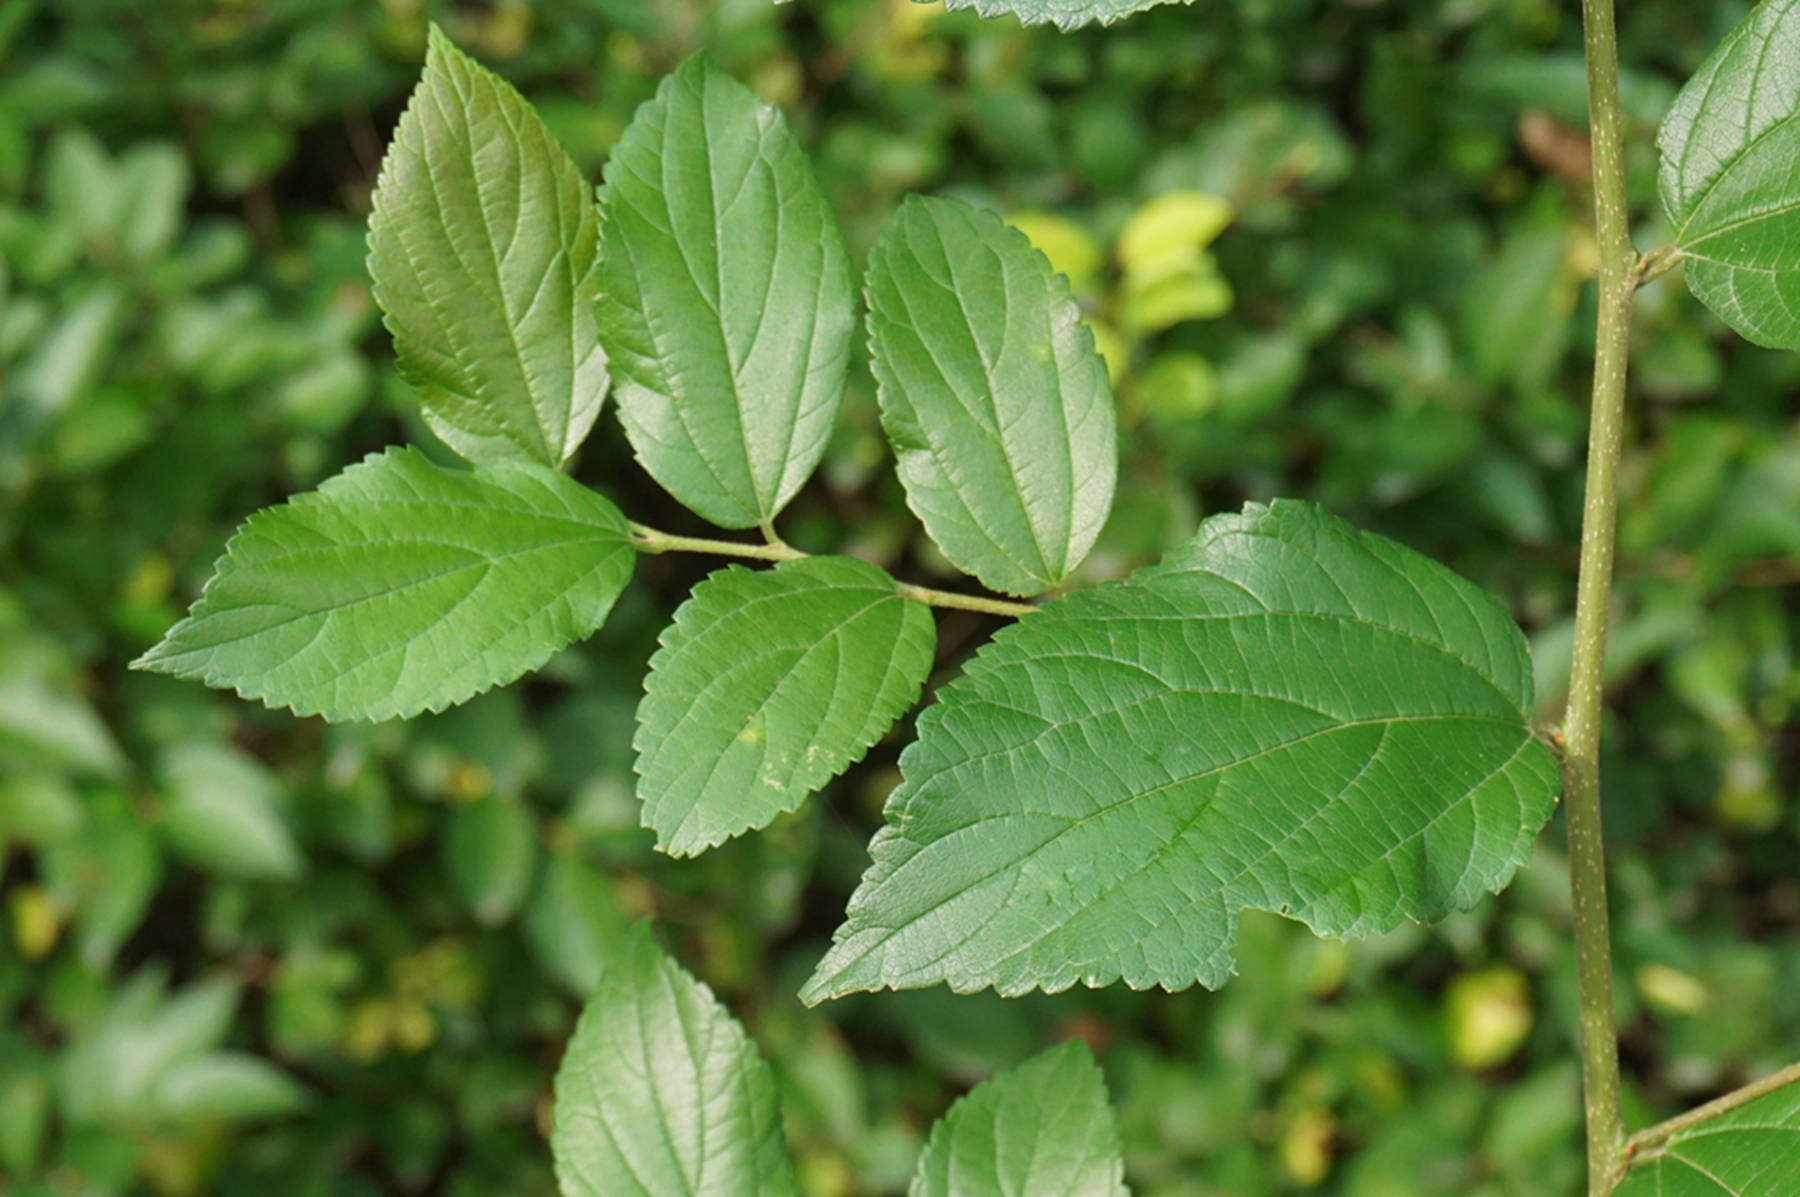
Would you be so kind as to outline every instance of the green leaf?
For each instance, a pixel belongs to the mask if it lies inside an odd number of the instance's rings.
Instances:
[[[212,1052],[175,1063],[157,1078],[145,1101],[146,1110],[158,1118],[172,1122],[200,1121],[234,1123],[276,1117],[304,1109],[309,1101],[307,1091],[269,1061],[247,1053]]]
[[[812,1002],[864,989],[947,983],[958,992],[992,986],[1004,994],[1124,980],[1133,987],[1221,986],[1230,974],[1237,916],[1244,908],[1275,910],[1332,937],[1363,936],[1466,908],[1510,879],[1551,810],[1558,785],[1553,757],[1526,725],[1533,687],[1525,641],[1501,607],[1463,579],[1395,543],[1360,532],[1308,504],[1286,501],[1208,520],[1195,538],[1135,575],[1054,602],[997,635],[922,716],[865,875],[834,945],[802,996]]]
[[[592,310],[597,268],[598,219],[585,179],[533,110],[513,88],[459,52],[435,26],[431,30],[424,74],[401,118],[381,171],[369,224],[369,270],[403,371],[416,387],[427,421],[444,441],[470,460],[484,462],[522,457],[558,466],[578,447],[598,417],[609,383]]]
[[[449,880],[479,923],[496,927],[515,915],[529,894],[538,855],[537,828],[526,803],[491,795],[451,811],[443,839],[444,863]]]
[[[1756,344],[1800,349],[1800,180],[1793,165],[1800,159],[1800,0],[1764,0],[1725,40],[1678,95],[1660,134],[1662,199],[1683,256],[1688,287],[1735,330]]]
[[[644,825],[657,832],[659,848],[676,855],[692,855],[798,808],[804,798],[857,760],[915,702],[934,658],[935,629],[929,607],[901,596],[893,579],[874,565],[846,558],[809,558],[760,572],[732,566],[713,574],[682,604],[653,659],[638,717],[637,750]]]
[[[556,1079],[552,1143],[561,1190],[570,1197],[742,1197],[793,1193],[773,1075],[742,1028],[702,985],[657,947],[646,925],[640,923],[628,933],[616,956],[611,958],[570,1042]]]
[[[626,919],[608,878],[571,852],[549,854],[523,918],[524,935],[544,971],[569,992],[581,998],[592,993],[600,981],[605,961],[618,949],[626,930]]]
[[[161,775],[166,794],[162,829],[174,850],[203,868],[223,876],[257,880],[294,880],[304,872],[304,860],[276,806],[276,781],[258,761],[229,746],[190,742],[172,747],[162,762]]]
[[[910,1197],[969,1197],[976,1194],[1082,1197],[1125,1197],[1121,1143],[1101,1072],[1083,1042],[1071,1039],[982,1084],[957,1101],[933,1129],[910,1188]]]
[[[620,415],[632,444],[648,472],[683,504],[722,527],[749,527],[771,520],[811,474],[823,452],[843,390],[855,315],[850,270],[841,235],[800,148],[779,113],[700,55],[682,64],[637,113],[605,168],[600,309],[602,336],[617,376]]]
[[[1616,1190],[1616,1197],[1780,1197],[1800,1191],[1793,1178],[1800,1177],[1800,1084],[1792,1084],[1677,1135],[1651,1151]]]
[[[993,588],[1024,596],[1059,584],[1085,558],[1109,512],[1116,474],[1115,417],[1106,370],[1063,280],[1025,237],[993,214],[954,200],[914,197],[905,202],[872,251],[866,282],[870,336],[884,428],[896,451],[909,504],[949,559]]]
[[[439,468],[414,449],[395,449],[365,459],[312,492],[254,515],[234,535],[193,611],[133,665],[234,689],[242,696],[333,720],[404,717],[449,706],[539,666],[557,650],[597,629],[631,574],[635,558],[626,522],[607,500],[552,470],[524,463],[467,471]]]

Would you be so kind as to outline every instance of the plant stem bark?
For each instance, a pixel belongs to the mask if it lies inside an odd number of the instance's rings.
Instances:
[[[773,562],[805,559],[809,554],[793,548],[766,529],[771,543],[749,544],[733,541],[677,536],[637,523],[630,523],[633,546],[644,553],[688,552]],[[1037,610],[1033,605],[994,598],[944,591],[906,583],[896,583],[901,596],[938,608],[962,610],[1009,617],[1022,617]]]
[[[1617,514],[1617,474],[1621,451],[1631,302],[1638,275],[1638,260],[1630,240],[1626,203],[1614,0],[1582,0],[1594,174],[1595,217],[1598,252],[1598,316],[1585,501],[1578,580],[1574,648],[1564,735],[1564,803],[1570,855],[1590,1197],[1606,1197],[1621,1174],[1623,1137],[1601,813],[1599,757],[1606,628]]]

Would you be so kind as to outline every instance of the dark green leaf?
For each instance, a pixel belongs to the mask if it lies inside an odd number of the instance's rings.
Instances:
[[[455,809],[450,814],[443,840],[444,861],[451,883],[481,924],[494,927],[509,920],[519,909],[529,894],[538,853],[537,827],[525,802],[491,795]]]
[[[1286,501],[1208,520],[1194,539],[1131,577],[1056,601],[999,634],[921,717],[919,739],[901,758],[903,776],[844,925],[804,995],[809,1002],[865,989],[947,983],[954,989],[1057,990],[1075,983],[1219,987],[1230,974],[1236,917],[1246,907],[1284,913],[1331,937],[1362,936],[1469,907],[1512,877],[1551,810],[1558,783],[1553,757],[1527,726],[1533,684],[1524,640],[1503,609],[1463,579],[1390,541],[1359,532],[1308,504]]]

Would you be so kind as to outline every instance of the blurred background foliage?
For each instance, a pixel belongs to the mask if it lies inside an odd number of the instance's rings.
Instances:
[[[549,1080],[577,1009],[625,920],[652,913],[675,951],[744,1018],[776,1067],[808,1194],[898,1193],[929,1121],[964,1087],[1060,1036],[1082,1035],[1099,1051],[1125,1131],[1131,1181],[1144,1194],[1572,1194],[1580,1172],[1567,897],[1557,828],[1511,891],[1443,925],[1343,946],[1267,915],[1244,921],[1238,978],[1219,993],[1076,992],[1011,1001],[930,991],[857,998],[808,1013],[793,996],[841,912],[895,771],[899,735],[798,815],[692,862],[659,859],[637,823],[629,747],[639,678],[658,631],[706,562],[649,558],[605,631],[526,683],[412,724],[328,727],[125,667],[189,602],[237,521],[398,438],[431,443],[394,371],[362,268],[362,224],[384,141],[417,74],[428,20],[522,86],[589,172],[668,68],[700,47],[790,112],[858,255],[904,192],[958,193],[1009,212],[1073,280],[1114,373],[1122,416],[1122,493],[1090,574],[1117,576],[1243,499],[1300,494],[1450,563],[1506,598],[1534,640],[1547,719],[1567,662],[1593,287],[1576,6],[1551,0],[1205,0],[1070,37],[894,0],[493,0],[0,0],[0,1193],[535,1194],[553,1191],[544,1138]],[[1737,343],[1670,279],[1640,297],[1606,771],[1629,1107],[1642,1121],[1800,1055],[1800,677],[1793,660],[1800,629],[1800,360]],[[844,546],[921,581],[946,572],[905,512],[860,367],[824,469],[783,520],[788,537],[814,550]],[[1652,134],[1676,86],[1748,7],[1744,0],[1637,0],[1624,22],[1631,179],[1643,246],[1661,243]],[[642,519],[686,531],[605,420],[576,468]],[[942,614],[941,678],[990,630],[980,617]]]

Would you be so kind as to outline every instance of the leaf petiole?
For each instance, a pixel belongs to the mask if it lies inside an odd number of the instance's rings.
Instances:
[[[747,544],[741,542],[679,536],[663,532],[639,523],[629,524],[632,544],[641,552],[654,555],[672,552],[700,553],[752,560],[779,562],[803,559],[811,555],[788,545],[777,537],[769,544]],[[936,608],[963,610],[1009,617],[1021,617],[1037,610],[1032,604],[939,590],[907,583],[897,583],[898,590],[903,596]]]

